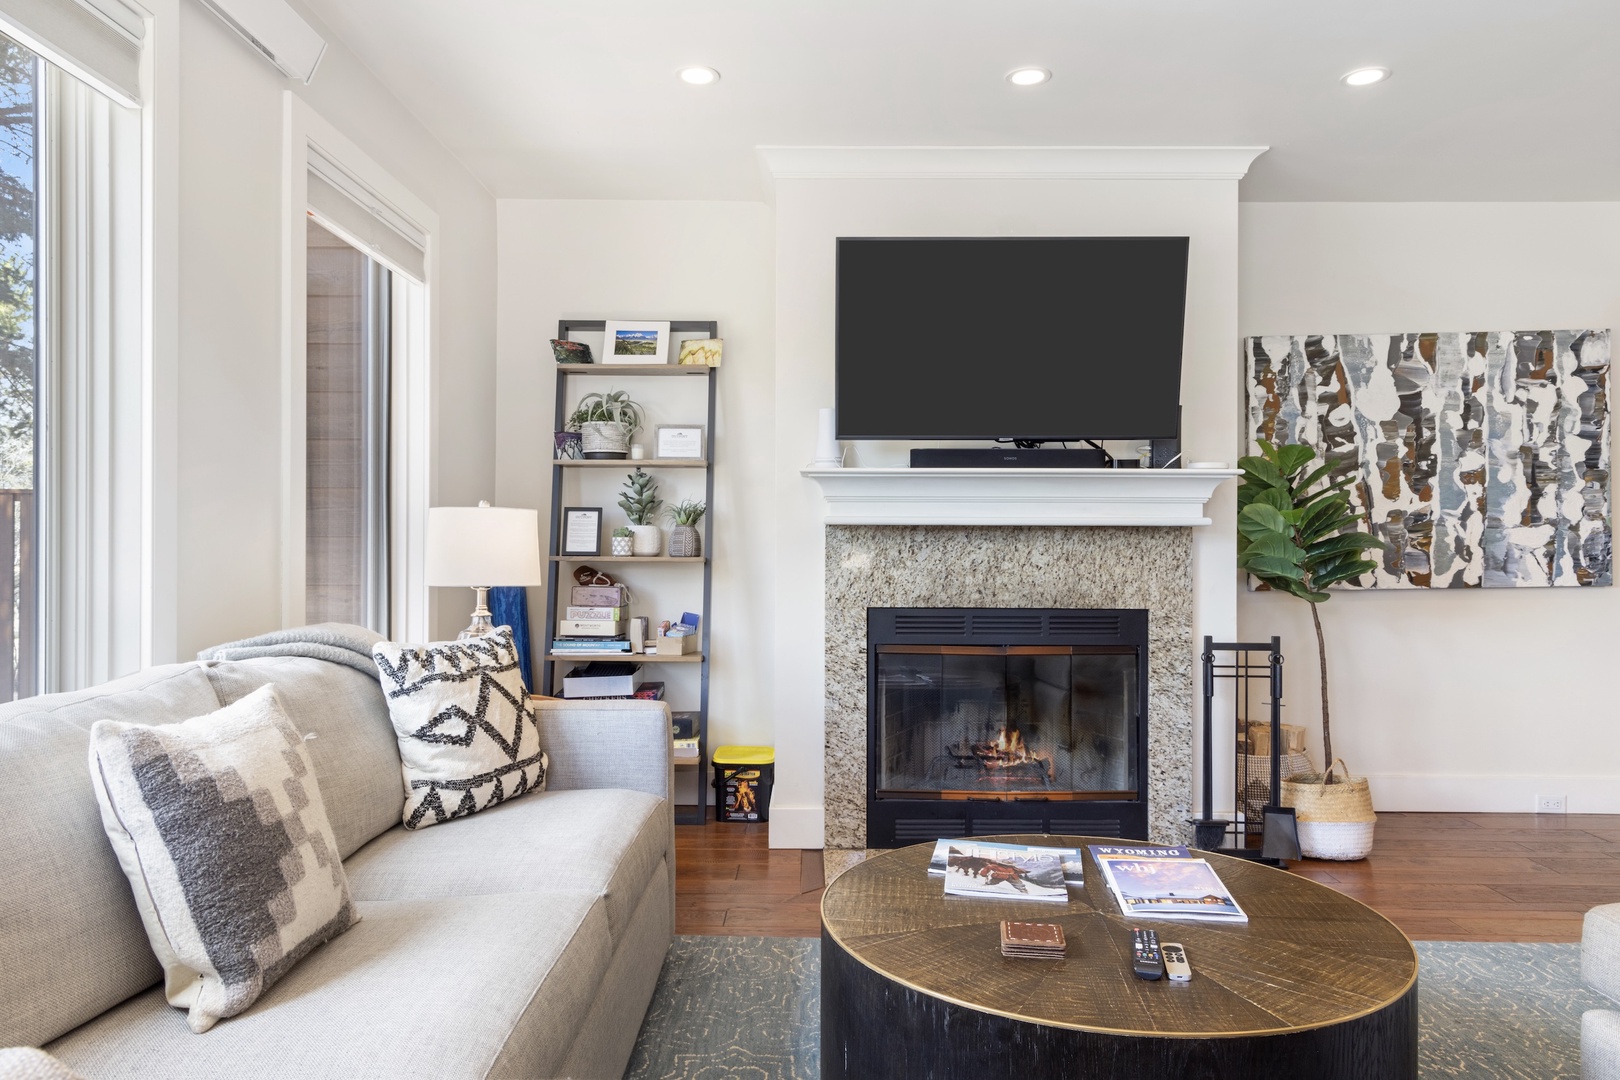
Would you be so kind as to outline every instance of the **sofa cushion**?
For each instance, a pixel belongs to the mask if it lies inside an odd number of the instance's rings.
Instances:
[[[506,1060],[512,1077],[555,1077],[576,1031],[588,1013],[608,965],[611,948],[602,903],[589,897],[502,894],[432,900],[360,903],[362,920],[353,930],[320,948],[244,1013],[199,1039],[156,990],[139,996],[46,1047],[65,1064],[88,1075],[217,1078],[483,1078],[512,1040],[529,1046],[525,1061]]]
[[[273,686],[265,686],[239,701],[208,714],[174,725],[132,725],[104,719],[92,728],[89,767],[109,837],[130,882],[152,946],[164,970],[169,1004],[188,1010],[191,1030],[206,1033],[219,1019],[240,1014],[314,948],[348,929],[355,919],[342,866],[303,737],[287,717]]]
[[[267,683],[274,683],[291,720],[302,734],[316,736],[305,743],[310,754],[341,857],[345,859],[365,843],[398,824],[401,775],[398,747],[378,681],[355,669],[322,660],[303,657],[280,657],[203,663],[221,703],[228,705]]]
[[[215,710],[220,704],[205,674],[194,664],[163,666],[85,691],[32,698],[0,706],[0,864],[5,873],[0,895],[0,1045],[38,1045],[82,1023],[157,981],[160,975],[128,883],[105,834],[86,763],[91,725],[104,718],[145,725],[172,722]]]
[[[381,641],[372,649],[402,758],[405,784],[402,821],[407,829],[423,828],[469,815],[546,786],[547,757],[540,744],[538,723],[529,704],[511,628],[504,626],[483,637],[418,645]]]
[[[407,899],[488,894],[511,891],[574,892],[603,897],[613,937],[617,942],[652,874],[667,855],[671,832],[668,804],[648,794],[616,789],[540,793],[438,828],[414,832],[396,828],[362,848],[345,865],[356,900]]]

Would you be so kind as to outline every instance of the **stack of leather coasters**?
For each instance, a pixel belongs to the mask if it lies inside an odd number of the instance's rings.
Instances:
[[[1002,921],[1001,926],[1001,951],[1004,956],[1016,958],[1049,959],[1063,959],[1066,951],[1066,941],[1062,928],[1056,924],[1008,921]]]

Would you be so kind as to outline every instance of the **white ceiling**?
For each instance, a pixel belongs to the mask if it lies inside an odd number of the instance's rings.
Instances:
[[[1242,185],[1247,200],[1620,200],[1620,3],[1615,0],[428,0],[306,0],[312,11],[499,197],[754,199],[764,194],[756,145],[1270,145]],[[1341,85],[1339,76],[1365,64],[1392,68],[1389,82],[1359,91]],[[1055,77],[1043,87],[1015,88],[1002,77],[1023,64],[1048,67]],[[710,87],[687,87],[673,72],[690,63],[715,67],[723,79]]]

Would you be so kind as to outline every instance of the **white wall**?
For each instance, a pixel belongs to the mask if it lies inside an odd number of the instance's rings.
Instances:
[[[812,457],[818,408],[833,404],[834,238],[844,235],[1188,235],[1191,239],[1183,388],[1185,448],[1188,460],[1232,461],[1239,441],[1239,386],[1233,368],[1237,336],[1237,183],[1223,180],[794,179],[778,181],[776,192],[776,333],[776,612],[781,632],[776,639],[775,716],[777,767],[771,814],[771,846],[815,848],[822,845],[824,697],[823,678],[823,503],[818,485],[798,474]],[[1214,525],[1195,531],[1195,633],[1224,637],[1235,630],[1235,488],[1227,483],[1209,506]],[[876,464],[904,449],[894,444],[858,444],[851,464]]]
[[[459,505],[492,495],[494,475],[494,200],[329,32],[327,53],[311,86],[291,83],[195,0],[179,0],[179,57],[158,56],[158,63],[179,65],[178,415],[176,656],[189,657],[201,647],[278,627],[281,621],[280,420],[282,93],[289,87],[438,214],[440,258],[432,325],[437,423],[431,502]],[[466,616],[465,597],[436,597],[435,633],[454,633]]]
[[[496,493],[501,505],[534,507],[549,515],[556,372],[548,344],[560,318],[714,319],[725,342],[715,429],[709,433],[714,457],[712,661],[709,744],[772,744],[773,642],[795,632],[776,617],[773,602],[773,527],[776,493],[771,457],[774,422],[773,242],[770,209],[761,203],[505,200],[499,201],[498,366]],[[605,378],[572,379],[570,397],[603,388],[626,389],[650,410],[647,423],[703,423],[706,407],[700,378]],[[612,567],[635,591],[634,613],[668,618],[698,607],[701,579],[689,566]],[[571,473],[566,505],[603,506],[605,532],[626,520],[615,504],[631,462],[623,469]],[[670,701],[675,709],[696,708],[696,674],[680,665],[663,665],[654,676],[670,684]],[[655,469],[663,497],[703,497],[701,473]],[[530,591],[537,647],[545,590]],[[651,430],[637,434],[651,457]]]
[[[1567,794],[1570,812],[1620,812],[1620,743],[1615,726],[1620,647],[1620,590],[1611,588],[1338,593],[1321,610],[1328,646],[1335,753],[1372,779],[1374,802],[1382,810],[1530,811],[1536,794]],[[1245,203],[1241,211],[1241,334],[1601,328],[1620,325],[1620,203],[1319,204]],[[1290,719],[1316,727],[1319,711],[1315,643],[1306,606],[1286,596],[1242,593],[1238,605],[1240,631],[1247,639],[1283,634]]]

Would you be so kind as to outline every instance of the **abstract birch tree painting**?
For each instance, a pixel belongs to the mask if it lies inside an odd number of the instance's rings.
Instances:
[[[1256,336],[1246,340],[1248,439],[1312,446],[1338,477],[1355,474],[1352,497],[1374,534],[1388,543],[1377,570],[1339,588],[1478,588],[1609,585],[1612,581],[1608,383],[1611,333],[1606,329],[1377,335]]]

